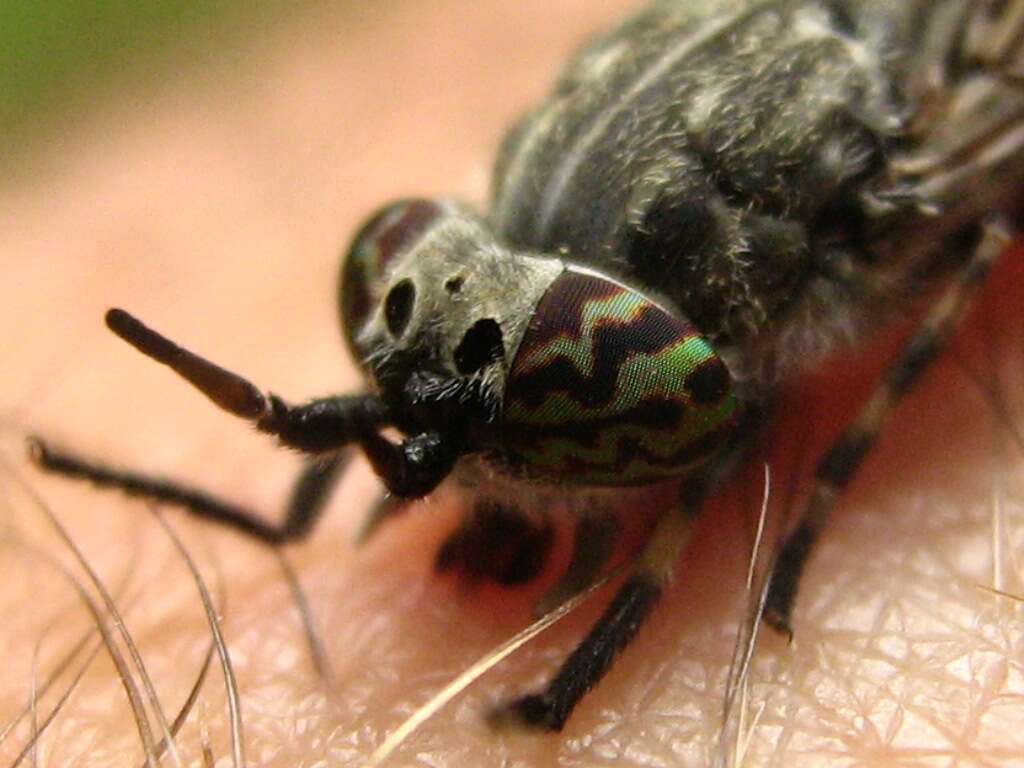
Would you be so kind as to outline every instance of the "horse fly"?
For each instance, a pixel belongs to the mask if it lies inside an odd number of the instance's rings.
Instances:
[[[99,466],[32,441],[32,455],[42,468],[178,505],[275,544],[309,532],[352,444],[361,449],[391,495],[373,514],[368,529],[450,477],[480,489],[476,516],[444,546],[438,560],[508,583],[531,577],[552,538],[521,500],[566,496],[580,512],[569,570],[544,601],[549,606],[580,590],[602,572],[615,533],[608,521],[615,488],[674,482],[679,503],[662,511],[649,540],[610,606],[543,691],[507,704],[506,716],[557,731],[636,633],[667,585],[705,499],[737,472],[782,385],[884,326],[908,304],[922,305],[922,321],[860,411],[818,463],[811,495],[774,565],[764,618],[787,634],[800,576],[835,503],[896,406],[945,345],[1020,217],[1024,152],[1024,0],[658,0],[576,55],[549,98],[508,133],[495,169],[491,210],[484,216],[457,202],[410,199],[387,205],[360,230],[343,264],[338,300],[347,343],[368,377],[366,391],[291,405],[175,344],[120,310],[109,311],[106,324],[120,337],[181,375],[221,407],[311,458],[280,526],[184,485]]]

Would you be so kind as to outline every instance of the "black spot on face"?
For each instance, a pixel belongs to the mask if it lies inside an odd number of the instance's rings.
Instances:
[[[403,279],[390,289],[385,299],[385,319],[388,329],[395,338],[399,337],[404,331],[410,319],[415,300],[415,287],[411,280]]]
[[[444,284],[445,290],[450,294],[457,294],[461,292],[464,282],[462,276],[456,276],[448,279]]]
[[[503,339],[501,329],[497,322],[489,318],[478,321],[467,331],[454,353],[454,358],[457,369],[462,375],[467,375],[477,372],[489,364],[502,358],[504,354]]]
[[[714,404],[728,393],[730,386],[730,378],[727,368],[720,360],[714,359],[704,364],[688,376],[686,382],[686,388],[695,402],[699,404]]]

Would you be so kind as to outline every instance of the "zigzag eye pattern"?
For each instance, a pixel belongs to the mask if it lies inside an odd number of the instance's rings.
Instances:
[[[647,483],[681,474],[685,469],[715,453],[733,429],[737,409],[728,370],[705,339],[688,322],[669,313],[644,296],[608,279],[568,270],[554,281],[541,299],[514,360],[505,393],[503,437],[510,461],[529,476],[583,484]]]

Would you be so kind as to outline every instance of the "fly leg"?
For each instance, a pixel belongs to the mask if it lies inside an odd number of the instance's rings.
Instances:
[[[541,599],[536,606],[534,612],[537,617],[543,616],[594,583],[612,555],[619,528],[618,521],[614,514],[606,510],[584,512],[580,516],[575,527],[573,550],[569,564],[563,576]]]
[[[490,500],[482,500],[476,503],[463,525],[446,540],[437,553],[434,567],[438,571],[458,570],[472,580],[489,579],[506,586],[523,584],[535,578],[543,568],[554,543],[554,528],[548,515],[533,517],[516,507]]]
[[[283,521],[278,524],[268,523],[249,510],[222,500],[202,490],[174,481],[102,465],[52,448],[38,438],[31,438],[29,445],[30,455],[36,464],[45,471],[88,481],[98,486],[122,491],[128,495],[181,507],[194,515],[229,527],[264,542],[276,545],[300,539],[307,535],[324,509],[331,492],[346,463],[346,457],[339,455],[309,461],[296,480]]]
[[[559,732],[574,708],[585,694],[603,678],[619,654],[630,643],[673,577],[676,562],[691,538],[696,518],[706,493],[706,488],[702,483],[699,489],[691,488],[680,505],[663,514],[630,575],[621,587],[605,612],[564,663],[543,693],[523,697],[502,708],[496,715],[497,721],[513,720],[532,727]]]
[[[900,400],[910,391],[930,365],[945,348],[993,264],[1010,241],[1008,231],[997,224],[985,225],[979,245],[962,271],[939,297],[853,422],[838,438],[820,461],[815,472],[815,484],[797,526],[786,538],[773,569],[764,618],[770,626],[791,637],[790,619],[801,576],[809,556],[827,524],[839,493],[848,485]]]
[[[380,492],[374,503],[361,521],[354,536],[354,545],[359,546],[365,545],[374,536],[381,525],[387,521],[404,513],[411,503],[410,499],[395,496],[385,492]]]

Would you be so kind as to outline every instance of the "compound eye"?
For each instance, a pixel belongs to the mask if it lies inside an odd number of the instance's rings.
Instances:
[[[393,203],[380,210],[365,223],[356,236],[343,264],[339,289],[339,304],[344,333],[350,349],[358,359],[363,356],[354,341],[379,300],[390,268],[401,255],[408,252],[445,212],[444,206],[438,202],[422,199],[411,199]]]
[[[680,476],[721,449],[735,425],[738,409],[728,369],[707,340],[684,318],[624,285],[592,273],[568,270],[555,279],[541,298],[513,360],[506,385],[503,416],[503,440],[511,460],[530,476],[584,484],[609,485],[640,484]]]

